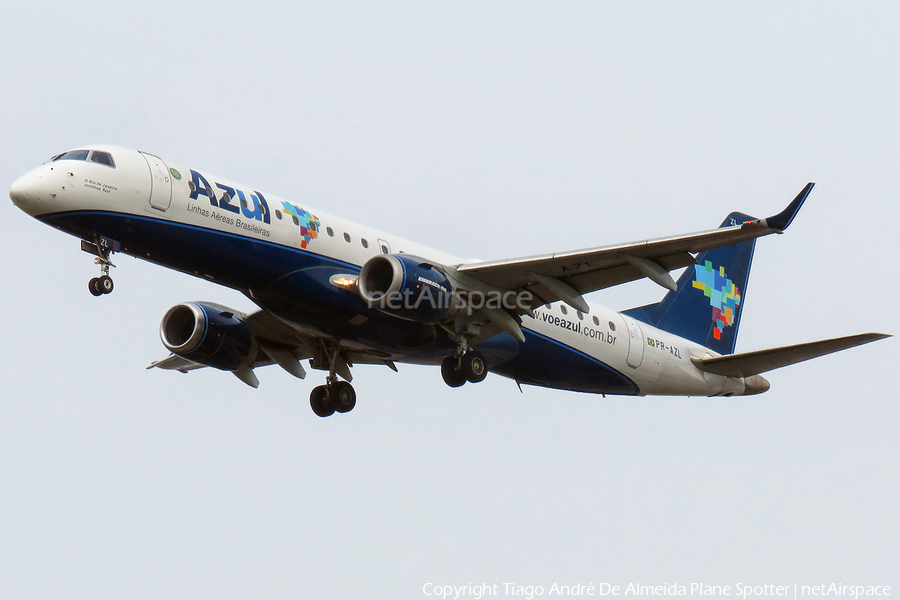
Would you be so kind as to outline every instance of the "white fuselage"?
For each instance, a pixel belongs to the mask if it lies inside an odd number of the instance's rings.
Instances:
[[[338,261],[358,269],[370,258],[381,253],[406,253],[451,266],[464,262],[459,258],[343,219],[306,205],[299,205],[204,172],[199,173],[217,198],[215,202],[196,190],[197,172],[182,165],[162,162],[158,157],[115,146],[90,146],[113,154],[116,168],[87,161],[63,160],[47,163],[21,177],[9,192],[15,203],[31,215],[53,224],[53,214],[76,213],[142,218],[216,232],[224,238],[240,237]],[[717,355],[706,348],[599,305],[592,305],[588,315],[558,302],[536,309],[534,317],[522,316],[522,330],[554,341],[561,348],[596,360],[632,380],[642,395],[739,395],[745,392],[745,379],[708,374],[696,368],[690,359]],[[286,207],[295,206],[313,214],[321,222],[316,236],[305,238]],[[122,251],[159,263],[148,244],[141,253],[131,251],[126,239]],[[219,280],[199,264],[194,268],[180,268],[197,276]],[[268,214],[260,213],[258,197],[266,199]],[[227,192],[226,207],[220,206],[221,196]],[[68,231],[86,238],[88,231]],[[411,354],[411,362],[435,362],[417,359]]]

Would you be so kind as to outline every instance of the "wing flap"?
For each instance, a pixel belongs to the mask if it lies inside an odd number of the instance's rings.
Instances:
[[[748,377],[836,352],[882,339],[892,336],[887,334],[877,333],[861,334],[750,352],[707,358],[692,357],[691,360],[700,370],[719,375],[730,377]]]
[[[147,367],[147,369],[156,368],[167,370],[175,370],[184,373],[200,368],[204,368],[204,365],[186,359],[174,354],[170,354],[167,358],[155,361]]]
[[[621,264],[594,271],[572,275],[564,279],[568,284],[583,294],[637,280],[646,276],[633,265],[624,262]],[[665,271],[670,271],[693,265],[695,261],[693,255],[686,253],[675,255],[668,255],[655,260]]]

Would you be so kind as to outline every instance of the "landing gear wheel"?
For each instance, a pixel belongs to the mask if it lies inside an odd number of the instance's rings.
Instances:
[[[112,254],[120,248],[117,241],[107,239],[95,234],[92,242],[83,238],[81,243],[83,250],[95,255],[94,263],[100,267],[101,275],[90,280],[88,286],[92,295],[97,296],[113,292],[113,282],[109,275],[109,269],[116,266],[109,259]]]
[[[89,282],[88,287],[91,294],[96,297],[101,295],[104,293],[100,286],[100,278],[92,278]]]
[[[108,275],[104,275],[99,277],[97,286],[100,291],[104,294],[108,294],[112,292],[114,287],[113,280]]]
[[[488,372],[485,360],[483,356],[479,351],[471,350],[462,355],[460,372],[465,379],[472,383],[478,383],[482,381],[486,378]]]
[[[310,404],[313,411],[318,417],[326,417],[331,416],[336,411],[328,396],[328,390],[325,385],[314,387],[310,394]]]
[[[457,369],[458,360],[456,356],[451,355],[442,360],[441,367],[441,374],[444,381],[448,386],[454,388],[459,387],[465,384],[467,380],[465,375],[461,371]]]
[[[330,386],[329,393],[330,402],[336,412],[342,413],[346,413],[350,411],[355,407],[356,401],[356,394],[354,389],[350,383],[345,381],[339,381]]]

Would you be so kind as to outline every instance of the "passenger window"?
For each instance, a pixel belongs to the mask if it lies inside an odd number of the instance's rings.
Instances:
[[[275,213],[276,217],[278,220],[282,220],[282,214],[280,210],[276,208]]]
[[[560,305],[560,308],[561,312],[563,315],[567,315],[567,310],[566,306],[562,305]]]
[[[580,311],[576,311],[577,317],[578,315],[579,320],[583,320],[584,316],[584,314]]]
[[[351,236],[347,233],[345,232],[343,235],[344,240],[349,243],[351,240]]]
[[[329,227],[326,228],[327,233],[329,237],[333,237],[334,236],[334,232],[333,228],[329,226]]]
[[[298,217],[296,215],[292,215],[292,220],[294,224],[294,225],[299,226],[300,224]]]
[[[388,254],[390,253],[389,249],[387,245],[382,244],[381,246],[381,250],[382,254]]]
[[[59,155],[53,159],[54,162],[60,160],[71,160],[86,161],[88,157],[89,151],[87,150],[74,150]]]
[[[597,316],[593,316],[593,318],[592,319],[595,326],[599,326],[599,320]]]
[[[364,248],[368,248],[368,242],[365,238],[361,238],[361,243]]]
[[[616,331],[616,326],[614,322],[613,321],[609,321],[608,324],[610,330],[612,331]]]
[[[115,166],[113,159],[110,153],[106,152],[98,151],[92,151],[90,158],[90,161],[108,166],[114,168]]]

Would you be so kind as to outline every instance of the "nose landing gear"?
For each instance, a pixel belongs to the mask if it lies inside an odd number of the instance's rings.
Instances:
[[[101,276],[93,278],[88,282],[88,288],[91,294],[95,296],[99,296],[110,293],[114,290],[114,285],[109,273],[110,267],[116,267],[109,259],[110,255],[114,252],[114,248],[117,248],[118,243],[103,237],[98,237],[95,243],[82,241],[81,248],[85,251],[95,255],[94,263],[100,266]]]
[[[101,270],[102,274],[100,277],[92,278],[88,284],[89,290],[93,296],[98,296],[111,293],[114,288],[113,280],[111,278],[108,274],[109,267],[114,265],[107,260],[101,263],[99,258],[95,259],[95,263],[101,264]]]

